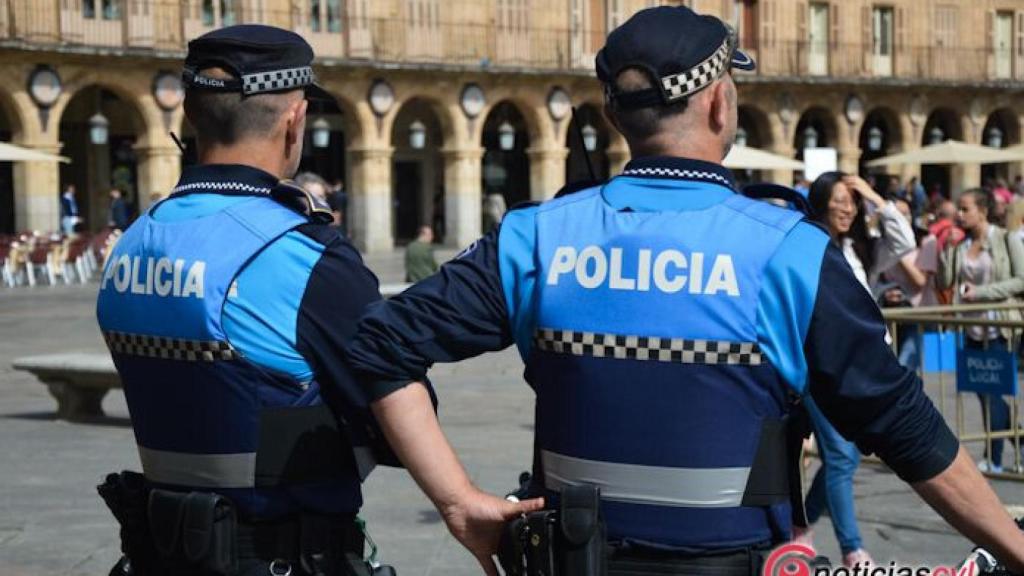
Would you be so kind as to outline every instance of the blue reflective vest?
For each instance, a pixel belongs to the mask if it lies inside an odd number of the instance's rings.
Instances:
[[[775,541],[789,529],[790,508],[785,496],[757,499],[758,453],[777,440],[790,404],[789,387],[758,347],[758,294],[764,270],[785,236],[801,219],[801,214],[735,195],[698,211],[638,211],[613,209],[597,187],[537,206],[535,217],[535,260],[538,264],[531,322],[535,329],[527,353],[527,377],[537,392],[538,472],[550,498],[564,485],[585,482],[600,485],[610,539],[683,549],[717,549]]]
[[[302,382],[250,362],[231,345],[222,326],[222,310],[238,273],[267,246],[308,219],[265,196],[255,196],[203,217],[162,222],[147,213],[127,230],[111,253],[103,275],[98,304],[99,323],[123,383],[144,473],[153,484],[174,489],[214,491],[232,499],[244,517],[269,518],[304,510],[325,514],[353,514],[361,505],[360,481],[369,471],[368,451],[350,446],[338,430],[334,417],[322,402],[317,382]]]

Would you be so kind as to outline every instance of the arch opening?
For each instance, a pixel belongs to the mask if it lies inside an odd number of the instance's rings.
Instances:
[[[395,208],[392,212],[393,236],[398,243],[407,242],[416,238],[420,227],[429,226],[433,232],[435,242],[443,242],[445,229],[444,211],[445,191],[444,163],[441,151],[444,143],[442,124],[432,102],[422,98],[413,98],[402,105],[392,126],[391,141],[394,150],[392,158],[392,204]]]
[[[89,85],[77,91],[69,101],[61,116],[59,124],[59,138],[63,146],[62,154],[74,159],[73,163],[60,165],[61,190],[74,185],[82,230],[97,231],[111,224],[111,189],[120,189],[130,219],[137,215],[140,204],[138,170],[139,161],[134,147],[145,135],[145,120],[135,104],[106,87],[99,85]]]
[[[566,161],[566,182],[569,183],[594,180],[603,181],[608,179],[610,171],[610,164],[607,152],[611,139],[611,128],[599,108],[591,104],[585,104],[576,109],[576,117],[571,117],[566,136],[566,146],[569,151]]]
[[[483,232],[487,233],[496,227],[501,218],[495,218],[507,208],[530,199],[530,164],[526,151],[530,144],[530,136],[526,120],[515,104],[506,100],[495,105],[485,120],[482,137],[484,152],[481,176],[485,207],[483,215]]]

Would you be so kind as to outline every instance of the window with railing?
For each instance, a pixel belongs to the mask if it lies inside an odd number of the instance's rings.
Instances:
[[[309,23],[311,32],[322,32],[337,33],[341,31],[342,27],[342,5],[341,0],[310,0],[309,9]]]
[[[606,9],[608,17],[608,23],[607,30],[613,30],[622,24],[624,20],[622,10],[622,0],[607,0],[607,7]]]
[[[893,8],[886,6],[875,6],[872,11],[872,47],[873,65],[872,69],[875,75],[882,76],[891,76],[893,72],[894,37],[893,32]]]
[[[238,0],[203,0],[201,8],[201,21],[204,26],[230,26],[239,23],[239,13],[240,9]]]
[[[511,62],[529,60],[529,0],[497,0],[497,6],[496,23],[498,39],[497,56],[499,60]]]
[[[117,20],[121,19],[121,0],[82,0],[82,17],[86,19],[95,19],[100,18],[104,20]]]

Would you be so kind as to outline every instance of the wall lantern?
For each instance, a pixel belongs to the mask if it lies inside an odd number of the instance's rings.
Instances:
[[[877,152],[881,150],[884,136],[882,130],[877,126],[872,126],[868,132],[868,149],[872,152]]]
[[[421,121],[417,120],[410,124],[409,131],[409,146],[414,149],[419,150],[424,149],[426,142],[426,127]]]
[[[320,149],[327,148],[330,144],[331,128],[329,123],[323,118],[318,118],[312,125],[312,142],[314,147]]]
[[[985,137],[987,146],[995,148],[1001,148],[1003,144],[1004,138],[1003,132],[998,127],[992,126],[986,132]]]
[[[942,143],[945,139],[945,135],[942,129],[935,125],[929,132],[929,143],[930,145]]]
[[[734,140],[734,144],[741,146],[747,146],[748,140],[748,134],[746,130],[742,127],[738,127],[736,133]]]
[[[109,121],[101,112],[97,112],[88,120],[90,140],[93,145],[103,145],[107,144],[109,135]]]
[[[816,148],[818,145],[818,133],[812,126],[808,126],[803,132],[804,148]]]
[[[502,151],[511,151],[515,146],[516,135],[514,127],[506,121],[498,127],[499,147]]]
[[[587,152],[594,152],[598,146],[598,132],[592,125],[587,124],[581,129],[584,146]]]

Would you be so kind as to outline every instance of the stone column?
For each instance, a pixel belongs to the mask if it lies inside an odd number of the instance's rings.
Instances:
[[[530,148],[526,150],[530,163],[530,171],[531,179],[530,196],[532,200],[543,200],[551,198],[566,184],[565,166],[569,151],[566,147],[552,148]]]
[[[36,230],[44,232],[60,230],[60,196],[59,165],[57,161],[33,161],[13,163],[13,185],[15,196],[15,229],[19,231]],[[58,143],[33,143],[21,142],[17,145],[47,153],[59,154],[62,146]]]
[[[951,198],[956,199],[965,190],[981,186],[981,164],[955,164],[951,166]]]
[[[166,197],[177,183],[181,170],[181,152],[175,145],[171,145],[139,146],[135,148],[138,161],[138,171],[137,200],[140,212],[150,206],[151,202],[150,197],[152,193],[159,193],[162,197]]]
[[[390,251],[394,246],[392,228],[392,159],[393,147],[368,147],[366,148],[350,148],[348,152],[349,180],[347,184],[350,233],[356,248],[365,253],[376,253]]]
[[[762,172],[764,180],[769,183],[773,183],[788,187],[793,185],[794,173],[793,169],[777,169],[773,170],[766,170]],[[796,151],[792,146],[786,145],[776,145],[769,150],[775,154],[788,158],[795,158]]]
[[[859,160],[861,152],[859,148],[846,147],[837,150],[838,160],[838,170],[850,174],[858,174],[859,165]]]
[[[482,180],[482,160],[485,150],[479,147],[464,149],[443,149],[445,193],[444,207],[445,211],[445,245],[452,248],[464,248],[481,236]]]

